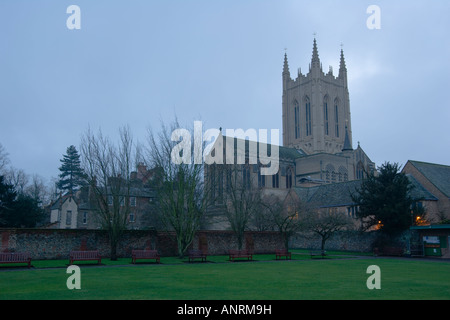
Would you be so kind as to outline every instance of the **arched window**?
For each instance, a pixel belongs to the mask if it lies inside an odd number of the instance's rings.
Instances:
[[[338,99],[335,99],[334,103],[335,121],[335,135],[338,139],[339,137],[339,103]]]
[[[332,180],[334,179],[335,180],[336,179],[335,174],[335,169],[333,165],[329,164],[326,166],[325,179],[326,183],[336,182]]]
[[[359,179],[363,179],[364,177],[364,166],[361,161],[359,161],[356,168],[356,177],[359,181]]]
[[[250,172],[250,168],[248,164],[244,164],[242,169],[243,187],[245,188],[249,188],[251,187]]]
[[[286,174],[286,188],[288,189],[292,188],[292,169],[290,168],[288,168]]]
[[[272,175],[272,187],[275,188],[279,188],[279,170],[276,174]]]
[[[261,175],[261,166],[259,166],[258,169],[258,187],[265,187],[265,175]]]
[[[329,135],[329,126],[328,119],[329,121],[328,110],[328,97],[327,94],[324,98],[324,104],[323,102],[324,112],[324,131],[325,135]]]
[[[309,97],[306,96],[305,99],[305,122],[306,132],[306,136],[310,136],[312,134],[311,125],[311,112],[310,101]]]
[[[298,102],[295,99],[294,104],[294,113],[295,131],[295,137],[297,140],[300,136],[300,110]]]
[[[341,166],[340,165],[338,172],[338,181],[340,182],[344,181],[348,181],[348,171],[345,167]]]

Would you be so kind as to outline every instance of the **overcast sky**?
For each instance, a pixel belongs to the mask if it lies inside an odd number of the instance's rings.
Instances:
[[[148,126],[158,129],[161,119],[169,123],[176,115],[181,123],[192,124],[194,120],[203,120],[205,128],[280,129],[281,140],[281,123],[282,70],[286,47],[291,74],[295,77],[298,67],[306,74],[311,59],[313,40],[315,32],[320,57],[325,73],[331,65],[337,75],[342,42],[348,71],[354,148],[358,142],[377,166],[387,161],[405,164],[409,159],[450,165],[450,108],[448,95],[450,87],[450,0],[388,1],[213,0],[95,1],[70,0],[36,1],[0,0],[0,142],[9,154],[11,165],[30,174],[37,174],[49,180],[59,174],[60,161],[68,146],[75,145],[79,151],[80,137],[89,127],[95,131],[99,128],[113,138],[121,125],[131,125],[135,140],[145,141]],[[69,30],[66,25],[68,5],[77,4],[81,10],[81,30]],[[365,21],[371,16],[365,10],[374,3],[381,9],[381,29],[369,29]]]

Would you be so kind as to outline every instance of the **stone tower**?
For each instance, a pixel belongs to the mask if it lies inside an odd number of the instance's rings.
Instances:
[[[301,149],[308,154],[326,153],[333,154],[352,149],[352,142],[351,119],[347,78],[347,71],[343,52],[341,48],[339,72],[338,77],[334,76],[331,65],[328,73],[324,74],[319,57],[316,40],[314,38],[312,57],[308,73],[304,76],[299,69],[296,80],[292,80],[289,68],[287,54],[285,54],[282,76],[283,89],[282,102],[283,146]]]

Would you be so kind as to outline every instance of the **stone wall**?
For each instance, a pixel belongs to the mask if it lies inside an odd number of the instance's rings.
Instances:
[[[325,250],[338,250],[347,251],[368,252],[372,252],[374,243],[377,237],[376,232],[368,232],[362,233],[355,231],[343,231],[341,232],[337,232],[326,241],[325,246]],[[321,237],[317,235],[310,235],[298,234],[290,238],[290,248],[296,248],[321,249]]]
[[[67,229],[0,229],[0,252],[6,251],[15,252],[30,252],[32,259],[67,259],[71,250],[99,250],[103,257],[110,257],[110,248],[107,231],[98,230]],[[131,250],[149,248],[158,250],[162,256],[177,256],[176,236],[173,232],[150,231],[142,230],[126,230],[116,250],[119,257],[131,257]],[[229,249],[237,249],[236,235],[231,231],[199,231],[195,237],[191,247],[207,250],[208,254],[226,254]],[[256,253],[273,253],[275,249],[283,247],[283,240],[278,232],[245,232],[245,248],[251,249]]]

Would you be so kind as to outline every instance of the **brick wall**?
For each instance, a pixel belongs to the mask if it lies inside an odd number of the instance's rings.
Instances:
[[[99,230],[67,229],[0,229],[0,251],[22,252],[26,251],[31,253],[33,259],[64,259],[68,257],[71,250],[99,250],[102,256],[110,257],[110,249],[108,235],[105,231]],[[131,250],[149,248],[158,250],[162,256],[177,256],[176,238],[174,232],[166,232],[139,230],[126,230],[118,246],[117,253],[119,257],[131,257]],[[215,254],[226,254],[228,250],[238,248],[235,234],[230,231],[198,231],[191,247],[206,249],[210,255]],[[245,232],[245,246],[257,253],[273,253],[275,249],[283,247],[283,240],[278,232]]]

